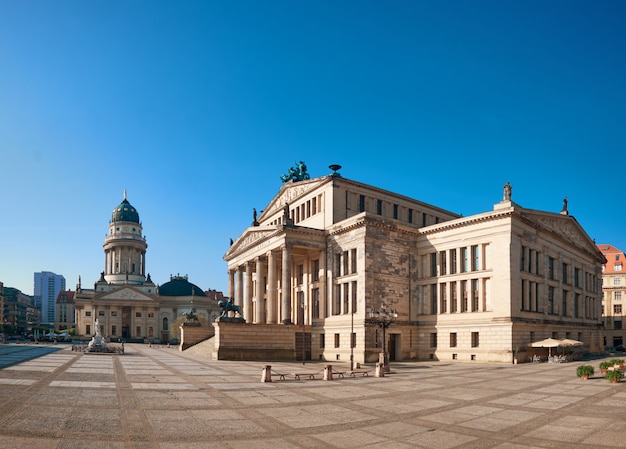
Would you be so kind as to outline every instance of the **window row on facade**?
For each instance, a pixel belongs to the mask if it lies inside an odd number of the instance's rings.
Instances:
[[[429,299],[429,310],[425,313],[434,314],[448,314],[472,312],[482,312],[487,310],[487,306],[486,302],[488,286],[490,278],[475,278],[473,279],[436,283],[421,287]]]
[[[556,258],[548,255],[544,255],[539,251],[522,245],[520,253],[520,271],[545,277],[550,280],[555,281],[561,281],[562,284],[571,285],[574,287],[596,292],[598,288],[598,279],[593,273],[584,271],[582,268],[573,266],[572,264],[565,261],[560,261]]]
[[[521,282],[521,311],[543,313],[547,313],[551,315],[570,316],[576,318],[594,319],[598,318],[597,313],[597,300],[595,297],[586,295],[566,289],[559,289],[553,286],[546,285],[530,280],[523,279]]]
[[[481,271],[486,269],[487,252],[488,244],[476,244],[465,247],[453,248],[430,253],[422,256],[422,278],[452,275],[477,271]]]

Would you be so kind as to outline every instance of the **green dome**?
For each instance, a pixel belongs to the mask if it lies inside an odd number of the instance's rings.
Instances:
[[[111,222],[129,222],[140,223],[138,213],[136,209],[125,199],[113,210]]]
[[[189,282],[187,276],[171,276],[170,281],[164,284],[159,287],[159,296],[200,296],[205,297],[206,295],[204,291],[199,287]]]

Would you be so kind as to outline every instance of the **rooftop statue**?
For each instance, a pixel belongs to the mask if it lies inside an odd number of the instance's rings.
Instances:
[[[280,177],[281,181],[285,183],[289,181],[293,181],[295,182],[310,179],[310,175],[307,173],[307,169],[306,164],[302,161],[300,161],[295,164],[295,167],[289,168],[288,172]]]

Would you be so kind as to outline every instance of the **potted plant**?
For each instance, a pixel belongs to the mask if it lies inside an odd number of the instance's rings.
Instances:
[[[618,369],[608,370],[605,376],[605,378],[611,382],[612,383],[616,383],[620,382],[623,376],[622,372]]]
[[[624,364],[624,360],[622,359],[611,359],[609,362],[611,367],[612,366],[617,366],[621,368]]]
[[[578,366],[576,372],[577,376],[582,378],[583,380],[587,380],[588,378],[594,374],[594,370],[593,366],[589,365],[580,365],[582,366]]]
[[[514,354],[513,364],[514,363],[516,366],[518,363],[518,354],[520,349],[519,346],[515,346],[513,350]]]
[[[604,362],[600,362],[599,367],[603,375],[604,375],[607,373],[608,367],[613,366],[615,365],[610,362],[611,361],[602,361]]]

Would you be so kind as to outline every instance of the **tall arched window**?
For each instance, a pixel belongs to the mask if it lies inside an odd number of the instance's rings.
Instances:
[[[168,318],[166,317],[163,318],[163,323],[162,327],[164,331],[167,331],[168,329]]]

